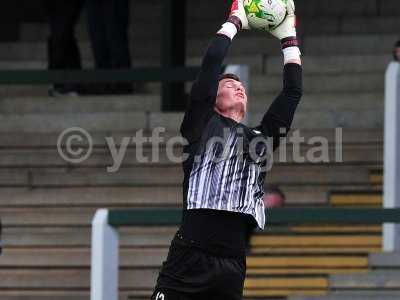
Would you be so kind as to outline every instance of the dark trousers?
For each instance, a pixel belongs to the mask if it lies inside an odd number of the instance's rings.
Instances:
[[[131,67],[131,61],[129,47],[128,33],[130,0],[87,0],[87,10],[88,28],[92,46],[95,63],[97,69],[126,69]],[[132,86],[129,84],[109,84],[103,87],[111,93],[128,93],[132,92]]]
[[[151,300],[241,300],[243,291],[246,268],[245,257],[239,258],[232,258],[216,256],[205,252],[182,240],[176,235],[171,244],[167,258],[161,269]]]
[[[75,27],[80,15],[85,0],[45,0],[45,5],[48,16],[50,31],[50,35],[47,42],[48,62],[48,69],[81,69],[81,58],[80,53],[75,36]],[[66,87],[66,85],[57,84],[58,87]]]
[[[131,67],[131,59],[129,51],[128,29],[129,21],[129,12],[130,0],[87,0],[87,10],[89,34],[92,46],[94,59],[97,69],[127,69]],[[97,89],[99,93],[123,94],[132,92],[132,85],[128,83],[115,83],[113,84],[97,85]]]
[[[88,10],[88,25],[96,66],[98,69],[125,68],[130,68],[131,64],[128,41],[129,7],[129,0],[88,0],[87,6]]]

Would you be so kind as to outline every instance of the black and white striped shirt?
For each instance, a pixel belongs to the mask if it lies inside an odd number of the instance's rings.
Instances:
[[[258,162],[251,156],[249,142],[254,138],[259,137],[261,134],[230,119],[215,113],[208,122],[203,134],[191,168],[187,196],[187,209],[207,209],[224,210],[252,215],[260,228],[264,228],[265,218],[263,200],[263,167],[266,161],[261,159],[263,154],[267,152],[266,146],[267,142],[259,145],[262,149],[259,154],[260,159]]]

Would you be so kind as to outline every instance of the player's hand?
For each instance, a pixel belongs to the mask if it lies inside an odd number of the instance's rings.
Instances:
[[[235,21],[234,18],[235,17],[240,20],[241,26],[240,24],[240,29],[250,29],[245,11],[244,9],[243,0],[233,0],[230,11],[230,14],[228,20],[236,25],[234,22]]]
[[[296,21],[295,10],[295,5],[293,0],[288,0],[287,3],[287,13],[288,13],[283,22],[276,28],[272,30],[270,30],[270,33],[277,38],[282,41],[283,39],[290,38],[296,38],[296,29],[295,25]]]

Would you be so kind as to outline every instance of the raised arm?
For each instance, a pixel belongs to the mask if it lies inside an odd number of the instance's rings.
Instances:
[[[231,41],[227,36],[218,33],[211,41],[205,54],[201,65],[201,69],[195,81],[192,86],[190,97],[190,101],[200,101],[204,104],[213,104],[217,93],[218,85],[218,79],[221,72],[222,63],[228,51]]]
[[[247,19],[243,11],[243,5],[239,5],[242,0],[235,0],[232,5],[229,18],[211,41],[205,54],[201,65],[201,69],[191,89],[189,105],[185,113],[180,129],[181,134],[191,143],[199,139],[206,124],[214,112],[214,108],[218,87],[218,79],[221,72],[222,64],[231,44],[233,38],[241,28],[248,28]]]
[[[281,43],[284,60],[283,77],[283,90],[273,102],[264,116],[258,129],[262,131],[264,135],[273,138],[273,145],[274,151],[279,145],[280,138],[286,136],[291,126],[295,111],[302,95],[302,71],[300,55],[300,51],[298,47],[298,41],[296,36],[294,6],[294,1],[288,0],[288,14],[284,22],[277,28],[271,31],[271,34],[280,39]]]
[[[288,63],[284,65],[283,76],[283,89],[276,99],[273,102],[264,116],[259,127],[263,133],[265,135],[273,138],[273,145],[274,151],[279,145],[280,138],[286,136],[291,126],[295,111],[302,95],[302,70],[301,65],[294,63]]]

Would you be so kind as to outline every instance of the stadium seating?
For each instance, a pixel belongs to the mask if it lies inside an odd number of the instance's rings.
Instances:
[[[136,130],[144,128],[147,132],[158,126],[166,127],[167,137],[176,135],[183,113],[164,113],[160,111],[160,83],[148,83],[145,93],[127,96],[61,98],[48,98],[46,86],[0,86],[0,153],[0,214],[3,225],[2,239],[3,253],[0,257],[0,300],[88,300],[90,280],[90,222],[96,209],[101,207],[118,208],[153,207],[158,206],[179,207],[182,201],[181,188],[182,174],[180,165],[167,161],[164,145],[160,146],[160,162],[139,163],[135,157],[135,149],[131,146],[119,172],[107,173],[105,169],[113,163],[103,137],[112,136],[118,141],[125,136],[134,136]],[[335,6],[327,0],[297,0],[299,28],[303,43],[305,96],[294,121],[294,128],[299,128],[306,141],[315,136],[325,136],[332,146],[329,152],[330,162],[314,164],[294,162],[291,147],[286,150],[287,162],[280,162],[275,152],[276,162],[266,182],[278,184],[288,197],[288,205],[306,205],[360,207],[379,206],[382,202],[383,79],[385,67],[390,60],[391,47],[398,36],[400,9],[397,0],[376,1],[372,0],[335,1]],[[291,296],[290,300],[377,299],[384,294],[386,299],[397,299],[400,291],[399,266],[391,264],[397,258],[381,253],[381,225],[326,225],[317,227],[304,225],[285,227],[270,227],[252,238],[245,292],[247,299]],[[133,227],[121,229],[121,244],[120,299],[147,299],[176,227]],[[226,63],[249,63],[251,70],[249,124],[255,126],[281,86],[281,60],[278,43],[262,33],[245,32],[235,40]],[[160,25],[153,20],[161,16],[161,0],[132,4],[132,27],[130,35],[134,65],[158,65],[160,58],[158,37],[162,36]],[[0,68],[37,68],[46,66],[45,42],[47,31],[45,24],[29,23],[21,26],[21,42],[1,45],[0,50]],[[210,37],[225,16],[225,1],[197,1],[198,8],[189,10],[187,62],[197,66]],[[56,147],[59,132],[70,126],[81,126],[93,134],[94,154],[86,161],[78,165],[65,162],[58,154]],[[343,127],[343,163],[334,162],[335,127]],[[86,33],[81,23],[78,32],[86,67],[93,65]],[[300,152],[305,153],[313,146],[302,143]],[[151,148],[146,145],[143,152],[149,156]],[[152,11],[150,17],[142,11]],[[189,8],[195,2],[188,1]]]
[[[400,274],[400,266],[399,264],[400,258],[398,253],[381,253],[377,254],[371,254],[369,257],[369,267],[374,270],[363,274],[341,275],[333,275],[329,277],[329,284],[332,290],[328,296],[320,297],[290,297],[289,300],[332,300],[336,299],[347,300],[358,300],[364,299],[369,300],[386,299],[390,300],[394,299],[398,299],[400,286],[399,278]]]

